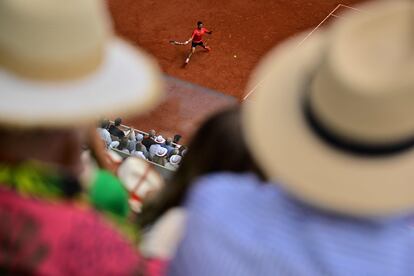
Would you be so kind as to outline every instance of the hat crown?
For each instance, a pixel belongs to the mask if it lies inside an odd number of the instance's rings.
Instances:
[[[170,158],[170,162],[174,164],[176,164],[180,162],[181,160],[181,156],[177,155],[172,155]]]
[[[325,58],[313,81],[311,88],[310,100],[317,117],[326,127],[339,136],[363,143],[378,144],[398,142],[414,136],[414,120],[412,120],[414,109],[414,28],[412,24],[412,19],[414,12],[414,6],[405,1],[383,5],[374,11],[362,14],[350,14],[332,28]]]
[[[169,151],[167,149],[163,147],[159,147],[157,151],[156,155],[161,157],[165,155],[167,155],[165,154]]]
[[[0,66],[27,77],[54,79],[79,77],[96,69],[102,60],[105,43],[110,31],[110,22],[102,0],[73,0],[69,1],[59,0],[34,0],[30,1],[20,0],[1,0],[0,5]]]
[[[158,143],[164,143],[165,141],[165,140],[162,135],[160,135],[156,137],[155,141]]]

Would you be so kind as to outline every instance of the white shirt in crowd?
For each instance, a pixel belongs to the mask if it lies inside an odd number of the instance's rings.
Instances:
[[[109,147],[112,142],[111,136],[108,130],[103,128],[97,128],[97,130],[101,138],[101,139],[105,141],[106,147]]]
[[[135,151],[131,152],[131,155],[134,156],[141,158],[145,160],[147,159],[142,151]]]
[[[152,146],[151,144],[149,151],[149,155],[151,159],[154,157],[161,146],[160,144],[153,144]]]

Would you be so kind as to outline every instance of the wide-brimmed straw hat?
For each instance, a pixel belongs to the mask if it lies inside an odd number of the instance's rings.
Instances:
[[[389,1],[368,4],[361,7],[362,12],[345,13],[343,19],[338,19],[331,28],[313,34],[303,44],[297,46],[305,38],[304,34],[289,40],[266,56],[250,82],[251,87],[262,81],[255,93],[244,106],[243,115],[244,133],[257,161],[269,176],[288,191],[304,201],[323,208],[351,215],[387,215],[412,209],[414,205],[414,31],[413,21],[414,7],[407,1]]]
[[[114,37],[104,1],[98,0],[75,0],[67,1],[45,0],[1,0],[0,8],[0,124],[15,127],[61,127],[77,125],[94,121],[100,117],[142,112],[152,107],[158,102],[161,95],[160,72],[155,62],[146,54],[118,38]]]

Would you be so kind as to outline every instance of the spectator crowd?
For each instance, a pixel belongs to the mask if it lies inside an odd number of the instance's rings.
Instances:
[[[147,160],[151,161],[164,167],[170,170],[177,170],[182,158],[186,152],[186,148],[177,144],[181,138],[181,135],[177,134],[172,138],[165,139],[162,135],[156,135],[156,130],[151,130],[147,133],[137,132],[130,127],[122,127],[122,118],[118,118],[114,120],[113,124],[108,120],[102,120],[97,129],[98,133],[108,149],[116,149],[125,154],[138,157]],[[126,131],[122,130],[122,128],[126,129]]]

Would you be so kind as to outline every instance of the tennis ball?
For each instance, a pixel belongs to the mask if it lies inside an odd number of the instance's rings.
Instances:
[[[237,58],[237,55],[232,56],[235,58]]]

